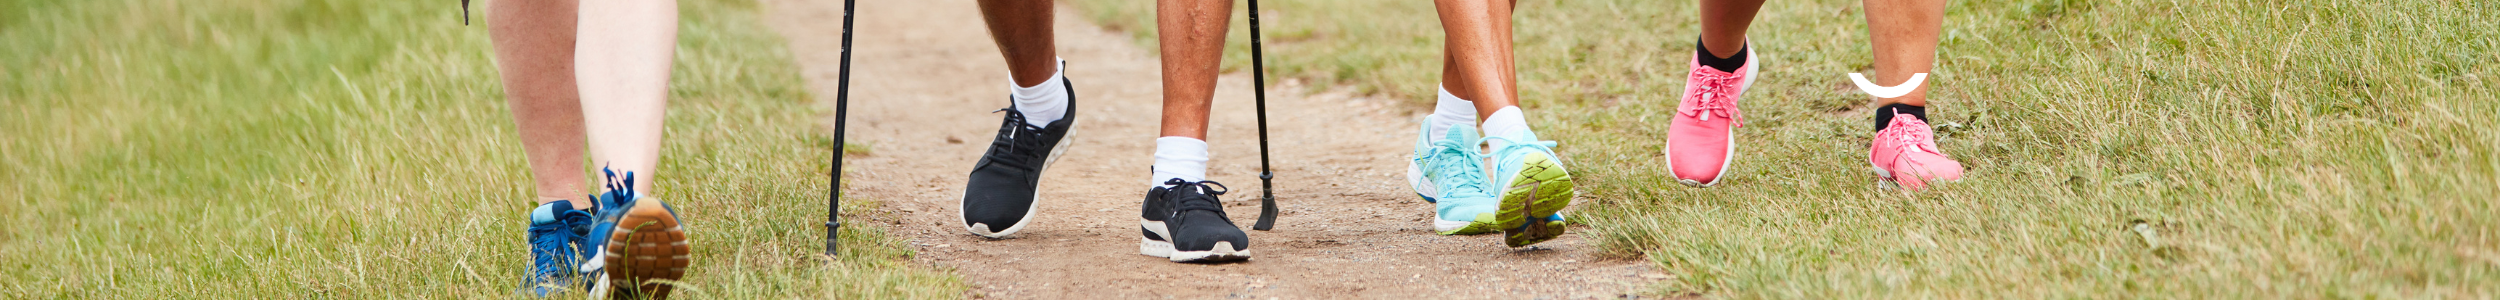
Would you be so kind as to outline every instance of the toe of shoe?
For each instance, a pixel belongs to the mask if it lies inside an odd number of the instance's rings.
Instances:
[[[1707,147],[1696,146],[1689,150],[1683,149],[1672,149],[1668,151],[1670,158],[1670,171],[1681,181],[1686,181],[1690,184],[1712,184],[1718,180],[1727,162],[1727,158],[1723,148],[1713,149],[1702,149]]]
[[[1965,169],[1959,162],[1940,156],[1907,156],[1891,168],[1893,178],[1905,188],[1916,190],[1924,189],[1931,183],[1941,181],[1955,181],[1961,179]]]

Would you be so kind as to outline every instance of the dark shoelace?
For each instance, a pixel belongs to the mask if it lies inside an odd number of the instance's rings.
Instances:
[[[1176,192],[1183,188],[1194,188],[1196,196],[1185,195],[1174,201],[1174,212],[1177,216],[1180,212],[1195,210],[1212,212],[1225,219],[1229,218],[1217,197],[1228,192],[1230,188],[1219,183],[1211,181],[1188,182],[1178,178],[1173,178],[1164,183],[1171,190]]]
[[[992,112],[1005,112],[1006,116],[1000,128],[1000,135],[992,141],[990,152],[1002,154],[992,159],[993,162],[1027,170],[1036,170],[1036,162],[1047,153],[1024,153],[1024,149],[1042,147],[1038,132],[1040,128],[1029,125],[1025,116],[1011,107],[1000,109]]]
[[[604,212],[610,209],[620,209],[625,207],[625,202],[633,200],[632,196],[637,195],[634,190],[634,174],[630,171],[624,173],[620,181],[619,174],[610,167],[603,167],[602,171],[605,176],[605,186],[608,190],[607,194],[613,194],[609,197],[601,197],[595,194],[590,196],[596,206],[591,211]],[[604,203],[612,200],[618,203]],[[598,199],[608,199],[603,202]]]

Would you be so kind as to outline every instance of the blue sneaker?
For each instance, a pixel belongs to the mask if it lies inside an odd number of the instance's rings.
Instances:
[[[576,270],[591,254],[591,248],[585,243],[595,216],[590,212],[573,208],[570,201],[556,201],[542,204],[530,212],[529,238],[533,260],[531,271],[524,281],[523,293],[541,297],[568,290],[587,289]]]
[[[1492,154],[1494,161],[1490,169],[1494,186],[1501,187],[1499,210],[1495,219],[1496,225],[1503,229],[1506,245],[1513,247],[1525,246],[1553,239],[1564,232],[1565,220],[1559,212],[1568,206],[1576,195],[1574,180],[1553,150],[1556,142],[1539,140],[1532,132],[1521,130],[1513,135],[1487,137],[1486,141],[1495,144]]]
[[[664,299],[674,287],[673,283],[682,278],[690,262],[691,247],[673,208],[659,199],[644,196],[633,190],[633,174],[628,172],[620,179],[614,170],[604,170],[608,180],[608,192],[593,196],[600,205],[595,224],[591,226],[588,245],[599,250],[580,270],[595,277],[593,293],[606,292],[614,297]]]
[[[1416,193],[1426,201],[1435,204],[1435,215],[1432,225],[1437,233],[1445,235],[1467,235],[1497,232],[1503,228],[1492,222],[1497,206],[1497,197],[1487,189],[1491,185],[1483,167],[1484,156],[1478,149],[1478,140],[1472,128],[1453,128],[1441,139],[1428,138],[1430,125],[1427,121],[1411,159],[1408,178]]]

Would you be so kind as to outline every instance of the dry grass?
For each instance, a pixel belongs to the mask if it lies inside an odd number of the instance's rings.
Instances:
[[[0,298],[487,298],[512,296],[527,266],[524,217],[531,195],[523,156],[502,99],[483,24],[461,26],[452,1],[158,1],[154,0],[34,1],[0,1],[0,93],[0,193],[0,283]],[[752,1],[686,1],[663,166],[655,194],[675,204],[689,221],[699,253],[686,296],[733,298],[947,298],[960,296],[966,285],[949,273],[909,264],[909,251],[871,226],[853,226],[843,233],[848,252],[836,263],[820,259],[826,160],[834,149],[822,140],[815,108],[779,38],[760,25]],[[855,209],[874,208],[874,201],[854,200]]]
[[[1540,134],[1563,141],[1562,152],[1587,181],[1580,210],[1605,248],[1651,259],[1677,276],[1658,285],[1658,293],[1734,298],[2500,298],[2500,121],[2500,37],[2500,6],[2478,1],[1955,1],[1948,11],[1934,97],[1945,150],[1974,167],[1969,180],[1915,195],[1878,188],[1862,157],[1871,132],[1866,96],[1851,89],[1843,74],[1865,70],[1870,57],[1858,1],[1774,1],[1764,8],[1751,31],[1767,73],[1748,96],[1741,151],[1731,181],[1703,190],[1674,185],[1658,152],[1697,28],[1691,2],[1638,1],[1524,1],[1516,19],[1522,95]],[[1438,78],[1440,31],[1428,1],[1270,1],[1265,12],[1272,73],[1409,100],[1421,112]],[[1152,28],[1151,2],[1080,0],[1090,16],[1118,28]],[[1228,68],[1248,65],[1238,24]],[[1150,42],[1152,31],[1130,30]]]

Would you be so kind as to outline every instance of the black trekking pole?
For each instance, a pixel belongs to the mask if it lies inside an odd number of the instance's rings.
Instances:
[[[1248,0],[1250,28],[1252,45],[1254,84],[1254,96],[1256,100],[1262,170],[1259,177],[1262,181],[1262,206],[1260,215],[1252,229],[1264,231],[1272,230],[1278,210],[1272,186],[1273,173],[1270,166],[1266,112],[1265,108],[1263,54],[1261,39],[1258,0]]]
[[[835,146],[830,172],[829,203],[828,222],[824,223],[828,231],[825,237],[825,254],[830,259],[838,259],[837,241],[840,224],[839,219],[841,192],[841,168],[846,148],[844,132],[848,130],[846,124],[848,80],[850,76],[852,28],[856,0],[845,0],[843,11],[840,61],[837,85],[836,121],[833,139]]]

